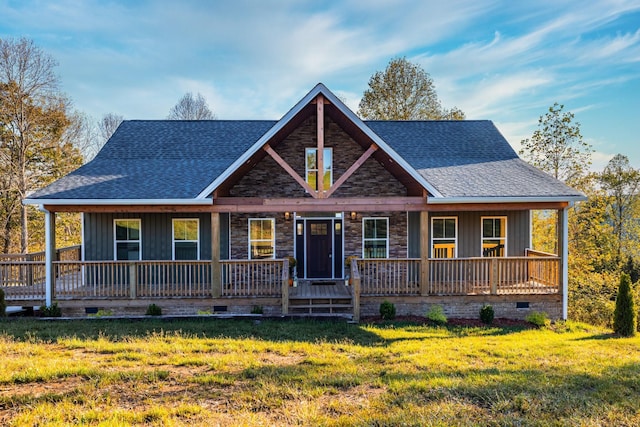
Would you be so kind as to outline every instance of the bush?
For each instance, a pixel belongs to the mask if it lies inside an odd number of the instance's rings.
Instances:
[[[51,306],[45,306],[42,310],[42,316],[45,317],[61,317],[62,313],[61,309],[57,304],[57,302],[53,302]]]
[[[261,306],[256,306],[258,305],[254,306],[253,306],[251,310],[251,314],[263,314],[263,307]]]
[[[162,310],[160,307],[155,304],[151,304],[147,307],[146,314],[146,315],[153,316],[159,316],[162,314]]]
[[[1,287],[0,289],[0,317],[5,317],[6,315],[6,306],[7,308],[5,297],[5,293],[3,289]]]
[[[525,320],[528,322],[540,327],[548,326],[550,323],[550,321],[546,312],[532,312],[532,313],[527,316],[526,316]]]
[[[380,306],[380,312],[382,319],[387,320],[392,320],[395,318],[396,314],[396,309],[394,304],[388,301],[384,301]]]
[[[616,299],[616,303],[614,312],[613,325],[614,332],[624,337],[634,336],[637,328],[636,312],[633,294],[631,288],[631,283],[629,275],[623,272],[620,277],[620,282]]]
[[[483,306],[480,310],[480,318],[483,323],[489,325],[493,322],[494,318],[494,310],[492,306],[490,305],[483,305]]]
[[[438,305],[434,305],[429,308],[426,314],[427,319],[436,325],[442,326],[446,324],[448,320],[445,314],[442,306]]]

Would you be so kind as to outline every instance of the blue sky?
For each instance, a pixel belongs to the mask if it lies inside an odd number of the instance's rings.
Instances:
[[[322,82],[355,111],[372,73],[384,69],[392,57],[404,56],[423,67],[433,78],[444,106],[461,108],[469,119],[492,119],[516,150],[522,139],[532,136],[539,117],[555,102],[562,103],[580,122],[583,136],[595,149],[592,169],[601,170],[615,153],[627,154],[633,167],[640,168],[640,0],[573,1],[386,0],[318,1],[208,1],[182,0],[132,1],[60,0],[0,0],[0,38],[27,36],[57,60],[63,90],[72,98],[75,108],[97,119],[110,112],[130,119],[162,119],[185,92],[201,92],[219,119],[278,119],[317,83]]]

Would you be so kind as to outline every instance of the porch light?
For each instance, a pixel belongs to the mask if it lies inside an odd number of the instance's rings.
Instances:
[[[288,211],[284,213],[284,219],[288,221],[288,219],[289,221],[291,217],[290,212],[288,212]]]
[[[354,211],[353,210],[350,214],[351,221],[352,220],[356,220],[357,216],[357,213]]]

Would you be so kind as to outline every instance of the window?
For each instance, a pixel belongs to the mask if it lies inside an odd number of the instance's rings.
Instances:
[[[457,258],[457,217],[434,217],[432,220],[432,228],[431,232],[432,246],[431,254],[432,258]]]
[[[249,219],[249,259],[271,259],[275,258],[275,219]]]
[[[502,257],[506,256],[506,217],[482,217],[482,257]]]
[[[199,260],[199,219],[173,219],[173,253],[172,255],[174,260]]]
[[[317,160],[317,148],[306,148],[305,152],[306,174],[306,181],[312,188],[317,190],[318,165]],[[330,188],[332,183],[332,148],[324,148],[323,153],[323,157],[324,171],[323,175],[324,179],[323,186],[325,190]]]
[[[363,218],[363,258],[388,258],[389,241],[388,224],[388,218]]]
[[[141,236],[140,232],[141,228],[141,223],[140,219],[117,219],[114,221],[115,235],[114,254],[115,260],[141,260]]]

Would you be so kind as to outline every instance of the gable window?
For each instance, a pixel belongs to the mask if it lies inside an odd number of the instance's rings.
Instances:
[[[431,228],[432,243],[431,254],[432,258],[457,258],[457,217],[434,217],[432,220],[432,230]]]
[[[389,244],[389,235],[388,218],[363,218],[363,258],[388,258]]]
[[[114,234],[115,239],[114,246],[114,256],[115,260],[141,260],[141,219],[115,219],[114,224],[115,231]]]
[[[271,259],[275,258],[275,219],[253,219],[249,219],[249,259]]]
[[[310,186],[312,188],[317,190],[318,188],[317,182],[318,178],[317,148],[306,148],[305,151],[306,177],[306,181]],[[324,171],[323,176],[324,180],[323,183],[323,187],[325,190],[330,188],[332,183],[332,148],[323,148],[323,167]]]
[[[506,231],[507,217],[482,217],[482,257],[502,257],[506,256]]]
[[[199,260],[199,219],[173,219],[173,251],[172,255],[174,260]]]

